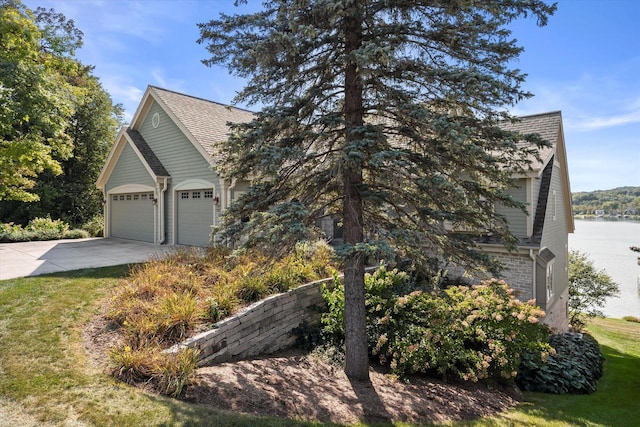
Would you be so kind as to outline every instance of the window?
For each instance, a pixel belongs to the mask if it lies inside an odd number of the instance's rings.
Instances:
[[[147,200],[148,196],[147,194],[141,194],[141,200]]]
[[[133,195],[130,194],[126,195],[126,200],[132,200],[132,196]]]
[[[134,194],[136,195],[133,195],[133,200],[139,200],[139,196],[140,197],[138,194]]]
[[[205,199],[209,199],[213,198],[213,191],[211,190],[205,190],[204,193],[204,197]]]
[[[553,221],[556,221],[557,217],[557,194],[556,190],[553,190],[552,194],[553,198],[552,202],[553,204]]]
[[[181,199],[189,199],[189,192],[181,192]]]
[[[117,195],[113,195],[112,198],[112,200],[116,201],[118,200],[118,196]]]
[[[119,200],[124,200],[125,198],[125,196],[124,195],[120,195],[119,198]]]
[[[201,192],[199,191],[193,191],[192,194],[192,198],[195,199],[200,199],[201,197]]]

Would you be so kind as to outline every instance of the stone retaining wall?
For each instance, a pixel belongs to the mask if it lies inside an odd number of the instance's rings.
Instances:
[[[197,335],[166,351],[173,352],[185,347],[196,348],[200,350],[198,366],[204,366],[227,361],[244,359],[261,354],[271,353],[292,346],[296,340],[293,330],[305,322],[310,325],[320,323],[321,307],[325,304],[321,291],[321,284],[333,281],[332,277],[306,284],[282,294],[274,295],[250,305],[234,315],[215,324],[213,329]]]

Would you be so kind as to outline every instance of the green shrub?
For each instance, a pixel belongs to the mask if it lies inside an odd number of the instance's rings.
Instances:
[[[624,316],[622,319],[626,321],[636,323],[640,323],[640,317],[630,316]]]
[[[26,227],[12,223],[2,225],[0,229],[0,242],[14,242],[37,241],[54,240],[66,238],[80,238],[78,237],[66,237],[70,232],[68,224],[60,220],[54,220],[48,218],[35,218],[30,221]],[[71,230],[73,236],[77,236],[76,231]]]
[[[84,230],[80,229],[73,229],[66,231],[63,236],[63,238],[68,239],[78,239],[89,238],[90,236],[88,232]]]
[[[529,354],[523,355],[516,382],[521,389],[528,391],[536,391],[554,394],[589,394],[596,391],[598,379],[603,375],[603,369],[604,357],[596,340],[588,334],[566,333],[552,336],[549,341],[551,346],[555,349],[555,355],[552,351],[544,364]]]
[[[53,235],[61,237],[69,230],[69,226],[61,220],[53,220],[49,217],[43,218],[37,217],[32,219],[25,228],[28,231],[32,231],[44,235]]]
[[[21,225],[12,223],[3,223],[0,228],[0,242],[13,242],[30,241],[28,235],[25,235],[25,231]]]
[[[243,301],[249,303],[257,301],[273,293],[272,289],[262,276],[249,275],[241,281],[238,287],[238,297]]]
[[[145,347],[134,349],[126,345],[110,350],[110,358],[112,366],[112,375],[129,384],[135,384],[144,382],[152,386],[160,393],[174,397],[179,397],[197,366],[198,350],[186,348],[174,353],[164,353],[159,348]]]
[[[188,333],[198,322],[198,319],[201,315],[198,310],[196,297],[192,293],[177,292],[168,294],[154,305],[152,312],[154,319],[154,324],[159,325],[155,333],[160,339],[165,340],[171,343],[185,339]]]
[[[160,363],[158,364],[155,376],[158,386],[160,392],[171,397],[179,397],[197,367],[198,354],[198,350],[190,348],[186,348],[174,353],[164,353]]]
[[[152,381],[163,394],[179,394],[195,363],[192,353],[183,353],[179,356],[169,356],[162,354],[162,349],[183,340],[192,332],[199,330],[232,314],[243,304],[255,301],[274,293],[302,284],[310,277],[315,278],[318,274],[307,257],[316,252],[306,249],[276,262],[270,261],[266,255],[249,251],[232,256],[226,248],[208,248],[204,254],[195,250],[178,250],[163,259],[156,259],[132,268],[127,278],[115,289],[110,301],[107,317],[118,326],[123,336],[123,345],[113,350],[111,357],[114,367],[113,375],[128,382]],[[320,245],[318,250],[323,251],[324,247]]]
[[[428,293],[418,289],[411,291],[412,287],[409,276],[396,270],[388,271],[382,266],[378,271],[365,277],[368,340],[371,355],[377,357],[381,363],[389,365],[393,373],[402,376],[414,373],[436,373],[444,378],[452,377],[474,381],[486,378],[514,378],[517,373],[520,355],[529,351],[541,359],[545,358],[550,347],[547,341],[548,330],[538,322],[545,313],[531,305],[515,299],[512,291],[503,281],[491,280],[472,287],[462,286],[453,286],[441,292]],[[325,332],[336,342],[344,335],[344,305],[343,288],[339,280],[332,291],[325,288],[323,292],[329,311],[322,318]]]
[[[81,228],[89,233],[91,237],[102,237],[104,232],[104,219],[103,215],[97,215],[92,218],[83,224],[82,224]]]

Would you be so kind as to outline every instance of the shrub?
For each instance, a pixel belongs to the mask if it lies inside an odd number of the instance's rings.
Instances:
[[[112,372],[115,377],[129,384],[134,384],[145,382],[152,385],[161,393],[177,398],[182,392],[186,384],[197,366],[198,350],[186,348],[174,353],[164,353],[159,348],[149,347],[134,349],[126,345],[111,350],[110,355],[112,366]]]
[[[261,276],[249,275],[241,281],[238,287],[238,297],[243,301],[249,303],[259,300],[271,294],[272,290],[266,281]]]
[[[278,291],[289,289],[317,276],[316,268],[311,266],[308,256],[316,253],[307,247],[277,262],[270,262],[266,255],[249,251],[231,255],[227,249],[214,247],[206,250],[204,254],[197,250],[178,250],[163,259],[155,259],[133,268],[111,297],[108,316],[119,327],[123,337],[123,346],[113,350],[111,358],[114,364],[114,375],[128,382],[153,381],[160,392],[167,394],[179,394],[195,365],[195,356],[189,352],[173,356],[161,355],[162,349],[183,340],[191,333],[220,320],[233,313],[244,303],[252,302]],[[320,245],[318,251],[324,251],[324,247]]]
[[[53,240],[65,238],[79,238],[77,237],[68,237],[68,234],[72,232],[71,236],[77,236],[76,231],[70,230],[68,224],[60,220],[53,220],[50,218],[35,218],[30,221],[26,227],[12,223],[2,225],[0,229],[0,242],[13,242],[36,241]],[[82,237],[88,237],[83,234]]]
[[[166,340],[171,343],[182,340],[186,337],[188,333],[198,322],[198,317],[202,315],[197,311],[197,304],[196,297],[190,293],[178,292],[174,292],[167,295],[155,304],[152,313],[155,318],[154,321],[158,326],[155,334],[163,340]]]
[[[21,225],[12,223],[3,223],[0,228],[0,242],[14,242],[27,241],[31,239],[27,236],[25,236],[25,231]]]
[[[184,387],[188,382],[197,367],[198,354],[198,350],[190,348],[186,348],[174,353],[164,353],[155,375],[160,392],[173,397],[177,397],[181,395]]]
[[[550,339],[550,344],[555,350],[555,354],[551,354],[543,364],[528,353],[523,356],[516,382],[521,389],[528,391],[536,391],[554,394],[588,394],[596,391],[598,379],[603,375],[603,369],[604,357],[596,340],[591,335],[575,333],[554,334]]]
[[[103,215],[97,215],[92,218],[83,224],[82,224],[81,228],[89,233],[91,237],[102,237],[104,232],[104,219]]]
[[[38,240],[50,240],[63,238],[64,234],[69,230],[69,226],[61,220],[52,220],[50,217],[44,218],[35,217],[37,218],[32,219],[25,228],[26,231],[30,231],[38,234]]]
[[[624,316],[622,319],[629,322],[640,323],[640,317],[630,316]]]
[[[381,363],[389,365],[393,373],[402,376],[414,373],[436,373],[444,378],[452,377],[474,381],[486,378],[514,378],[517,372],[520,355],[528,351],[541,359],[545,358],[550,347],[546,339],[549,330],[538,322],[544,313],[532,305],[515,299],[512,291],[503,281],[491,280],[472,287],[462,286],[453,286],[444,291],[430,293],[417,289],[413,290],[408,275],[396,270],[388,271],[382,266],[378,271],[365,277],[367,317],[367,330],[371,355],[379,359]],[[342,284],[338,280],[333,291],[323,290],[329,309],[322,319],[326,333],[336,342],[344,333],[343,325],[344,301]]]
[[[84,230],[80,229],[73,229],[66,231],[63,236],[63,238],[68,239],[78,239],[89,238],[90,236],[88,232]]]
[[[153,377],[160,353],[151,347],[131,348],[128,344],[123,346],[112,348],[109,355],[112,366],[112,374],[117,378],[129,384],[135,384],[149,379]]]

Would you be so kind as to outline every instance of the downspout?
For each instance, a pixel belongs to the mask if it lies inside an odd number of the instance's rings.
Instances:
[[[164,216],[165,193],[168,187],[168,178],[163,178],[164,184],[162,189],[159,195],[159,213],[160,231],[160,235],[159,244],[163,244],[166,240],[165,231],[165,220]]]
[[[108,230],[109,219],[109,206],[110,208],[109,201],[110,203],[109,198],[107,193],[106,188],[103,187],[102,191],[104,204],[103,202],[103,237],[105,238],[109,237],[108,232],[109,234],[110,230]]]
[[[533,288],[532,286],[533,294],[533,298],[536,302],[537,305],[539,305],[537,299],[537,272],[536,274],[537,269],[537,265],[536,256],[534,250],[535,249],[529,249],[529,255],[532,261],[532,270]]]

